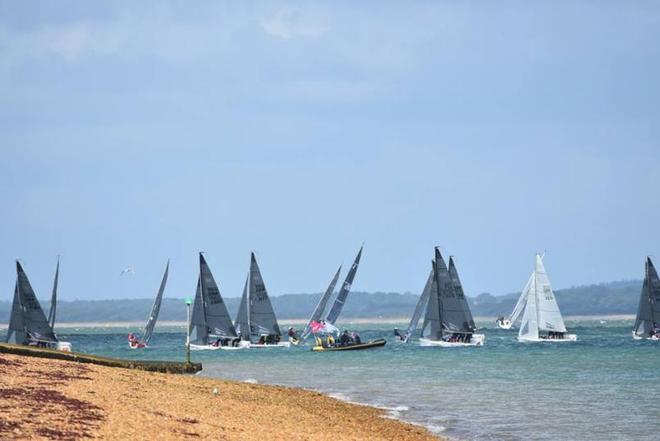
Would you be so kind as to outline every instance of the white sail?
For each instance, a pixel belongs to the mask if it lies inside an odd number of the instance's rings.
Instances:
[[[535,283],[536,287],[538,323],[539,329],[543,331],[566,332],[566,328],[561,314],[540,255],[537,254],[535,268]]]
[[[527,299],[527,295],[534,278],[534,273],[532,273],[529,278],[525,286],[522,291],[520,296],[514,308],[514,309],[509,318],[510,323],[514,324],[524,309]]]
[[[527,290],[523,292],[522,297],[524,297],[525,305],[519,333],[519,338],[535,340],[539,337],[538,330],[539,332],[538,324],[536,298],[536,278],[532,276],[531,283],[527,285]]]

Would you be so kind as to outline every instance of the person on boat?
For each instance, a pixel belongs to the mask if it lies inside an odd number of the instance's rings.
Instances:
[[[264,345],[266,344],[266,337],[265,335],[261,335],[259,339],[257,344]]]
[[[321,338],[316,335],[315,336],[315,342],[316,346],[323,346],[323,342]]]
[[[327,343],[328,347],[330,347],[334,346],[335,342],[335,340],[332,334],[328,334],[327,339]]]
[[[351,342],[351,338],[348,332],[348,330],[344,330],[340,337],[339,344],[341,346],[346,346],[350,344]]]
[[[356,332],[352,332],[351,337],[352,343],[355,344],[361,344],[362,342],[360,337]]]
[[[395,327],[394,330],[394,336],[398,338],[402,341],[404,340],[404,336],[400,333],[399,329]]]

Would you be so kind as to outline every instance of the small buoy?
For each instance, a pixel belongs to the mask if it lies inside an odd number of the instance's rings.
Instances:
[[[219,391],[217,387],[215,388],[214,388],[212,392],[214,395],[218,395]]]

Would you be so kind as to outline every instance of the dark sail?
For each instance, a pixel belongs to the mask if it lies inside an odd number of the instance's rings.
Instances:
[[[328,301],[334,292],[334,289],[339,277],[342,266],[340,265],[333,278],[327,288],[325,292],[320,299],[316,307],[311,316],[309,321],[304,330],[301,337],[301,341],[303,341],[308,337],[311,332],[311,323],[314,321],[319,321],[323,315],[327,305]]]
[[[204,300],[206,323],[210,334],[220,337],[236,337],[237,335],[232,321],[210,269],[202,253],[200,253],[200,271],[202,294]]]
[[[654,332],[654,324],[659,326],[660,314],[660,280],[656,270],[650,258],[647,258],[645,272],[645,276],[640,297],[634,330],[635,334],[641,337],[648,337]]]
[[[9,325],[8,329],[7,340],[6,338],[7,343],[19,344],[23,344],[27,342],[27,335],[23,318],[22,308],[18,291],[18,282],[16,282]]]
[[[335,300],[331,309],[326,318],[326,321],[334,325],[341,312],[341,311],[352,286],[358,267],[362,251],[362,247],[361,247],[355,259],[353,264],[348,272],[345,280]]]
[[[466,298],[452,257],[449,258],[449,269],[448,271],[451,282],[451,291],[441,291],[441,297],[443,316],[442,314],[443,327],[447,330],[454,332],[471,333],[475,331],[476,327]]]
[[[276,335],[281,336],[281,332],[261,274],[254,253],[252,253],[251,258],[249,287],[248,291],[249,295],[249,322],[251,334],[256,335]]]
[[[440,305],[436,272],[436,266],[434,261],[432,273],[432,282],[422,328],[421,337],[433,340],[440,340],[442,337],[442,328],[440,314]]]
[[[165,271],[156,297],[148,320],[145,329],[144,335],[142,341],[146,346],[151,339],[156,322],[158,317],[163,295],[167,280],[168,276],[169,266],[169,259],[167,262]]]
[[[204,345],[208,344],[208,328],[207,326],[205,309],[201,286],[201,277],[198,278],[196,293],[194,301],[190,327],[191,343],[199,345]]]
[[[415,308],[414,312],[408,327],[405,334],[404,333],[403,341],[407,343],[412,335],[417,326],[423,312],[428,302],[433,285],[433,269],[431,269],[430,273],[427,279],[426,283]]]
[[[53,287],[48,318],[48,322],[50,327],[54,329],[56,313],[57,301],[57,290],[58,286],[59,270],[60,262],[58,257],[54,279]]]
[[[248,308],[249,310],[248,299],[248,284],[249,274],[246,279],[236,320],[234,324],[237,334],[240,335],[243,340],[249,340],[250,333],[249,328],[249,321],[248,319],[249,315]]]
[[[23,313],[23,320],[28,337],[36,340],[54,342],[58,341],[45,315],[26,275],[19,261],[16,262],[17,268],[18,294]]]

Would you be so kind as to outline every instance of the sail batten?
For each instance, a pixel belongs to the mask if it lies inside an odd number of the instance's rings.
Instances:
[[[345,302],[351,289],[359,264],[363,248],[361,247],[351,267],[348,272],[343,284],[326,318],[326,321],[334,325],[342,310]]]
[[[163,295],[167,281],[169,269],[169,261],[168,259],[166,266],[159,288],[146,325],[144,335],[141,343],[147,346],[151,338],[156,324],[160,309]]]

